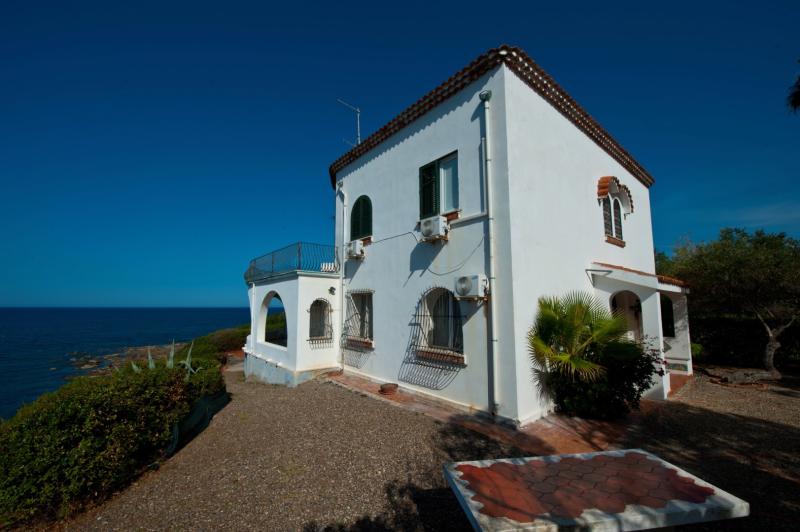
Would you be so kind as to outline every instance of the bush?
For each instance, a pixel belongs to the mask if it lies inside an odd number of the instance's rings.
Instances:
[[[208,335],[200,337],[195,339],[192,354],[192,358],[208,358],[213,359],[218,363],[224,363],[227,352],[241,349],[245,344],[247,335],[250,333],[250,325],[247,324],[234,328],[218,330]],[[177,356],[181,357],[185,357],[188,351],[188,345],[177,352]]]
[[[594,356],[596,362],[606,369],[604,374],[596,380],[588,382],[573,378],[563,373],[548,373],[544,376],[546,388],[550,390],[558,412],[587,418],[608,419],[622,417],[632,409],[637,409],[642,395],[652,384],[656,366],[661,361],[657,351],[644,349],[641,345],[630,342],[620,342],[608,346],[600,352],[595,351]]]
[[[163,361],[158,361],[155,369],[136,372],[129,367],[106,376],[77,378],[54,392],[43,395],[34,402],[21,408],[14,417],[0,425],[0,527],[34,518],[53,518],[68,515],[88,502],[101,500],[127,484],[147,467],[162,458],[171,440],[173,427],[188,414],[192,406],[199,398],[225,390],[219,367],[212,359],[194,358],[194,367],[205,367],[187,378],[187,370],[181,367],[167,369]]]

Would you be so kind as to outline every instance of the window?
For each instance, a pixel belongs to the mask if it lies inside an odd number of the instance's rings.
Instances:
[[[630,191],[627,186],[621,184],[615,176],[604,176],[598,182],[598,198],[602,206],[604,230],[608,242],[624,247],[623,228],[623,220],[633,212],[633,201]]]
[[[462,321],[458,302],[450,291],[443,289],[435,289],[426,296],[425,304],[430,318],[427,329],[427,345],[434,348],[443,349],[461,354],[463,353]]]
[[[622,208],[619,199],[614,198],[614,207],[613,211],[614,217],[614,237],[620,240],[624,240],[623,238],[622,225]]]
[[[458,179],[458,164],[457,153],[454,153],[421,167],[419,173],[420,215],[421,219],[456,210],[459,202]]]
[[[309,334],[309,339],[314,340],[330,340],[332,337],[332,331],[330,306],[326,300],[322,299],[317,299],[312,303],[309,311],[310,315]]]
[[[354,240],[364,238],[372,235],[372,207],[370,199],[366,196],[360,196],[355,202],[351,214],[351,223],[350,240]]]
[[[351,339],[366,340],[371,341],[373,338],[373,313],[372,292],[354,292],[349,295],[348,308],[348,313],[345,327],[346,331],[346,336]]]
[[[673,338],[675,337],[675,333],[674,312],[672,300],[669,297],[662,294],[660,297],[661,307],[662,329],[662,333],[664,337]]]

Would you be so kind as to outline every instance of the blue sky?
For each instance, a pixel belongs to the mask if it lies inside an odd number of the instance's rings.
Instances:
[[[680,238],[710,239],[725,225],[800,233],[800,118],[784,106],[788,88],[800,69],[800,6],[795,2],[752,2],[748,7],[728,2],[612,3],[459,2],[449,6],[428,1],[385,4],[230,2],[63,2],[9,1],[0,5],[0,257],[0,305],[65,306],[246,306],[247,300],[242,274],[250,258],[297,240],[332,242],[333,196],[326,167],[348,148],[341,139],[354,137],[353,115],[334,101],[338,96],[362,106],[362,129],[367,135],[488,48],[507,43],[523,47],[608,129],[657,179],[651,191],[656,247],[666,250]]]

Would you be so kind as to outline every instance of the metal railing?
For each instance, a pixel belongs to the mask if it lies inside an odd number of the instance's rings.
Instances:
[[[251,260],[248,268],[244,275],[245,282],[249,284],[253,282],[266,279],[283,274],[296,271],[327,273],[335,273],[339,271],[339,263],[337,255],[336,246],[302,242],[298,242]]]

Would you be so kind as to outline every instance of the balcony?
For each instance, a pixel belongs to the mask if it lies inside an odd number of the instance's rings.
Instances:
[[[248,268],[244,275],[245,282],[249,284],[286,274],[294,272],[307,272],[323,274],[336,274],[339,270],[339,264],[336,246],[302,242],[298,242],[251,260]]]

